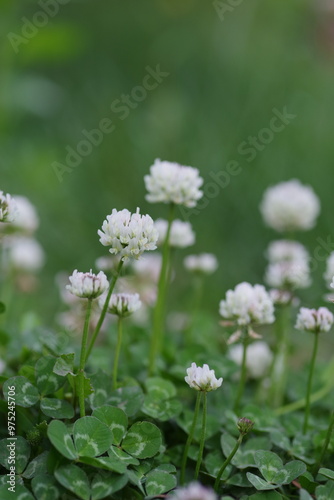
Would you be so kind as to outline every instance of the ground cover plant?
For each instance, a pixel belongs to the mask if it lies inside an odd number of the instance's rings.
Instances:
[[[54,331],[39,325],[28,315],[12,335],[1,329],[1,341],[6,353],[2,365],[1,381],[3,389],[0,452],[1,476],[0,497],[5,500],[110,499],[127,500],[165,498],[177,500],[229,500],[334,499],[334,444],[333,363],[325,365],[317,356],[319,343],[324,342],[334,323],[330,294],[325,305],[317,309],[306,307],[298,299],[298,290],[311,286],[309,252],[294,236],[313,227],[320,212],[320,202],[312,188],[293,179],[268,188],[259,206],[265,223],[280,234],[267,248],[268,265],[264,279],[266,285],[243,282],[217,296],[217,316],[209,318],[201,309],[201,296],[218,265],[228,265],[209,253],[187,256],[183,262],[193,286],[177,314],[168,311],[168,298],[178,284],[178,276],[173,265],[179,248],[188,248],[194,243],[195,233],[189,221],[180,219],[179,207],[194,208],[202,196],[203,179],[197,169],[157,159],[145,178],[148,202],[161,204],[162,219],[155,221],[139,209],[133,212],[107,207],[110,211],[98,232],[105,254],[97,259],[90,270],[74,270],[72,274],[58,280],[66,310],[59,318],[59,328]],[[0,192],[0,206],[2,263],[2,301],[0,305],[3,323],[13,306],[8,291],[16,279],[29,284],[44,255],[33,237],[37,217],[30,202]],[[294,338],[312,336],[314,347],[304,354],[306,362],[301,366]],[[328,260],[325,279],[329,289],[334,288],[334,254]]]

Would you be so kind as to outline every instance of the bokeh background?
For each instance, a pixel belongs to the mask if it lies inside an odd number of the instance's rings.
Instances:
[[[36,205],[42,221],[37,235],[47,254],[47,261],[41,276],[41,282],[33,297],[37,311],[50,321],[58,307],[58,294],[53,277],[58,271],[87,270],[94,266],[95,259],[108,251],[99,244],[97,231],[106,215],[114,208],[135,210],[137,206],[154,217],[166,217],[166,206],[146,203],[143,177],[156,157],[199,168],[206,183],[211,182],[211,173],[223,171],[230,160],[237,161],[243,170],[212,198],[205,209],[189,218],[197,234],[197,244],[190,252],[207,251],[215,253],[220,261],[220,269],[207,283],[205,307],[217,314],[217,305],[227,289],[241,281],[262,282],[265,264],[264,251],[269,241],[278,236],[263,225],[258,208],[263,192],[270,185],[293,177],[312,185],[321,199],[322,211],[316,229],[298,236],[312,254],[319,244],[318,239],[333,236],[333,219],[334,1],[305,0],[270,2],[266,0],[206,2],[199,0],[81,0],[59,1],[57,14],[35,17],[43,2],[4,0],[0,6],[1,53],[0,93],[1,188],[6,192],[25,195]],[[96,129],[103,118],[111,119],[115,128],[70,172],[65,172],[61,183],[54,170],[54,162],[64,163],[68,147],[75,148],[85,138],[82,131]],[[240,144],[269,125],[274,109],[284,109],[297,116],[250,162],[238,150]],[[110,106],[142,83],[149,66],[170,74],[140,102],[136,103],[124,120]],[[326,263],[322,260],[315,267],[313,288],[302,292],[304,305],[321,305],[325,287],[322,277]],[[176,304],[187,289],[186,275],[182,269],[183,252],[179,252],[176,264],[182,277],[172,299]],[[45,25],[36,29],[34,19]]]

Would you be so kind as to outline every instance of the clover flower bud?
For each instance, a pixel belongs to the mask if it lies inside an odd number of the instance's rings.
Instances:
[[[129,316],[138,310],[139,310],[142,304],[140,300],[139,294],[117,293],[119,294],[112,294],[109,302],[107,311],[111,314],[114,314],[120,317],[125,317]],[[105,302],[105,296],[101,296],[99,304],[102,309]]]
[[[169,246],[176,248],[185,248],[193,245],[196,239],[195,234],[190,223],[186,222],[176,219],[172,223],[169,241]],[[157,219],[155,222],[155,227],[159,235],[158,244],[161,245],[163,244],[166,238],[168,227],[168,222],[163,219]]]
[[[216,494],[210,489],[203,486],[197,482],[192,482],[186,487],[177,489],[170,495],[167,498],[171,500],[217,500]]]
[[[104,293],[108,289],[109,285],[106,275],[101,271],[96,275],[92,273],[92,271],[85,273],[75,270],[69,278],[71,284],[66,286],[66,288],[69,292],[78,297],[83,298],[93,299],[98,297]]]
[[[331,328],[334,321],[334,317],[332,313],[325,307],[321,307],[317,310],[302,307],[298,314],[296,323],[295,328],[299,330],[309,331],[315,333],[328,332]]]
[[[264,220],[267,225],[277,231],[281,232],[299,230],[308,230],[315,226],[316,219],[320,212],[320,203],[318,198],[311,187],[302,185],[299,180],[294,179],[289,181],[280,183],[267,189],[264,194],[260,209]]]
[[[131,257],[135,258],[139,258],[144,251],[153,250],[157,248],[156,244],[158,239],[158,233],[154,225],[152,218],[148,215],[141,215],[138,208],[136,213],[132,214],[126,209],[119,211],[113,209],[112,214],[108,215],[102,226],[102,230],[98,231],[102,245],[111,247],[109,250],[110,254],[119,255],[123,261]]]
[[[204,253],[199,255],[191,255],[187,256],[184,260],[184,265],[187,270],[194,273],[211,274],[217,270],[218,266],[218,261],[215,255],[208,253]]]
[[[13,222],[16,218],[18,214],[18,209],[16,199],[12,198],[10,194],[4,194],[3,191],[0,191],[0,222]]]
[[[190,387],[198,391],[209,392],[218,389],[222,384],[223,378],[216,379],[214,370],[210,370],[208,365],[204,363],[203,367],[197,367],[196,363],[193,362],[191,366],[187,370],[187,375],[185,378],[185,380]]]
[[[243,417],[238,420],[237,425],[239,432],[244,436],[248,434],[252,429],[254,425],[254,422],[247,418]]]
[[[203,180],[199,175],[198,169],[192,167],[179,165],[179,164],[161,160],[156,158],[154,165],[150,167],[150,174],[144,177],[146,188],[148,192],[146,196],[147,201],[154,203],[160,202],[167,203],[174,203],[179,205],[183,205],[187,207],[194,207],[199,199],[203,196],[203,192],[198,189],[203,185]]]

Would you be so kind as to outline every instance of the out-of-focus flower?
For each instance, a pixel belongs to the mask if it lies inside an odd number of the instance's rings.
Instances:
[[[14,222],[17,217],[18,213],[18,209],[17,205],[16,200],[12,198],[10,194],[4,194],[3,191],[0,191],[0,222]]]
[[[170,495],[167,498],[171,500],[217,500],[217,497],[213,490],[207,488],[203,486],[197,482],[193,482],[186,487],[177,489]]]
[[[308,262],[304,261],[296,262],[287,261],[285,262],[278,262],[269,264],[266,271],[265,280],[268,285],[277,288],[306,288],[311,285],[310,274],[309,276],[310,270]]]
[[[268,188],[265,192],[260,208],[262,215],[266,224],[279,232],[310,229],[315,226],[316,219],[320,212],[320,203],[318,198],[311,187],[302,185],[299,180],[294,179],[289,181],[280,183],[274,186]]]
[[[266,271],[265,280],[272,287],[280,289],[305,288],[309,286],[311,282],[310,275],[310,266],[309,264],[310,258],[308,253],[304,246],[298,242],[286,240],[279,240],[271,243],[268,248],[267,252],[267,256],[269,260],[269,264]]]
[[[299,330],[304,330],[309,331],[314,333],[327,332],[330,330],[333,324],[334,318],[333,314],[325,307],[321,307],[317,310],[302,307],[298,314],[296,323],[295,328]]]
[[[27,198],[23,196],[15,195],[15,201],[17,205],[18,212],[13,225],[19,230],[30,234],[36,231],[39,225],[39,218],[36,209],[32,203]]]
[[[38,271],[45,263],[45,254],[41,245],[33,238],[22,236],[8,237],[5,247],[7,248],[9,265],[14,269],[32,272]]]
[[[248,375],[252,378],[256,379],[261,378],[267,374],[268,370],[272,363],[273,359],[273,354],[268,345],[268,344],[262,341],[256,341],[249,345],[246,352],[246,364]],[[229,358],[233,360],[237,364],[241,366],[242,362],[243,354],[243,347],[241,344],[237,344],[230,347],[228,354]]]
[[[160,275],[162,259],[160,253],[154,253],[150,254],[146,254],[139,260],[133,261],[132,268],[136,276],[140,278],[155,284],[157,283]]]
[[[101,271],[96,275],[92,271],[84,273],[75,270],[69,278],[71,284],[66,286],[67,290],[74,295],[81,298],[86,298],[93,299],[98,297],[104,293],[108,289],[109,285],[106,275]]]
[[[208,253],[205,253],[197,255],[191,255],[187,256],[184,260],[184,265],[187,270],[193,272],[197,273],[210,274],[214,273],[218,267],[218,261],[215,255]]]
[[[290,291],[278,289],[270,289],[269,294],[275,305],[276,304],[284,305],[290,303],[291,301],[293,305],[297,306],[299,303],[299,299],[293,296],[293,295]]]
[[[220,315],[224,318],[236,321],[240,325],[250,325],[251,323],[262,324],[269,324],[274,322],[274,306],[271,297],[262,285],[252,285],[246,282],[238,284],[234,290],[229,290],[226,294],[226,299],[220,302]]]
[[[195,243],[195,234],[190,223],[186,222],[177,219],[173,221],[170,234],[169,245],[175,248],[185,248],[191,246]],[[158,244],[161,245],[163,244],[166,238],[168,226],[168,222],[163,219],[157,219],[155,222],[155,227],[159,235]]]
[[[331,253],[328,258],[326,264],[326,270],[324,275],[325,281],[326,279],[327,284],[330,288],[334,288],[331,285],[334,275],[334,252],[331,252]]]
[[[138,208],[136,213],[132,214],[126,209],[119,211],[113,209],[112,214],[108,215],[102,226],[102,230],[98,231],[102,245],[112,247],[108,250],[112,254],[119,255],[124,261],[130,257],[139,258],[144,251],[153,250],[157,248],[156,244],[158,239],[158,233],[154,225],[152,218],[148,215],[141,215]]]
[[[108,306],[108,313],[116,315],[120,317],[125,317],[129,316],[135,312],[140,309],[141,305],[139,294],[117,293],[119,294],[112,294]],[[103,308],[105,301],[106,297],[102,296],[99,301],[100,307]]]
[[[147,201],[154,203],[159,202],[180,204],[189,207],[194,207],[199,199],[203,196],[203,192],[199,188],[203,185],[203,180],[199,175],[198,169],[192,167],[180,165],[176,163],[156,159],[154,165],[150,167],[150,175],[145,175],[144,180],[148,193],[146,196]]]
[[[272,263],[286,261],[308,261],[310,257],[308,252],[304,246],[300,243],[295,241],[289,240],[277,240],[270,243],[266,253],[268,260]]]
[[[209,392],[218,388],[222,385],[223,378],[216,379],[214,370],[210,370],[208,365],[204,363],[203,367],[197,367],[196,363],[192,363],[191,367],[187,369],[187,375],[185,378],[185,380],[190,387],[198,391]]]

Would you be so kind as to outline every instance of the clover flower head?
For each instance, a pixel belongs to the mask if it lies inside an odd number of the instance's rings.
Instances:
[[[6,194],[2,191],[0,191],[0,222],[14,222],[18,214],[18,209],[16,201],[14,198],[12,198],[10,194]]]
[[[244,418],[239,418],[238,423],[237,421],[237,426],[240,433],[241,434],[245,436],[246,435],[251,431],[254,425],[254,422],[247,418],[243,417]]]
[[[69,292],[78,297],[83,298],[93,299],[98,297],[104,293],[108,289],[109,285],[106,275],[101,271],[96,275],[92,273],[92,271],[85,273],[75,270],[69,278],[71,284],[66,286],[66,288]]]
[[[126,260],[131,257],[138,258],[142,255],[144,251],[154,250],[158,247],[156,245],[158,238],[158,233],[154,225],[152,218],[148,215],[141,215],[138,208],[136,213],[132,214],[126,209],[119,211],[113,209],[112,214],[108,215],[102,226],[102,230],[98,231],[102,245],[106,246],[110,246],[109,252],[115,255],[119,255],[121,259]]]
[[[208,253],[204,253],[197,255],[190,255],[185,258],[184,263],[185,268],[190,272],[206,274],[212,274],[217,270],[218,266],[218,261],[215,255]]]
[[[44,265],[45,259],[45,254],[41,245],[33,238],[26,236],[9,237],[7,244],[8,250],[8,258],[10,266],[18,270],[30,271],[32,272],[37,271]]]
[[[139,310],[142,304],[138,293],[133,294],[125,293],[120,293],[116,294],[112,294],[108,306],[108,313],[116,315],[120,317],[125,317],[129,316],[138,310]],[[99,304],[102,309],[106,299],[104,295],[99,299]]]
[[[194,245],[196,237],[191,225],[189,222],[185,222],[177,219],[172,222],[172,223],[169,241],[169,246],[176,248],[184,248]],[[158,244],[161,245],[163,244],[166,238],[168,227],[168,222],[163,219],[157,219],[155,222],[155,227],[159,235]]]
[[[31,203],[29,199],[23,196],[15,195],[15,200],[17,207],[17,216],[13,224],[17,230],[30,234],[34,233],[37,229],[39,225],[39,218],[35,206]]]
[[[316,219],[320,212],[320,203],[318,198],[311,187],[303,185],[299,180],[294,179],[289,181],[280,183],[267,189],[264,194],[260,207],[263,218],[266,224],[270,227],[279,232],[299,230],[308,230],[314,227]]]
[[[220,313],[223,318],[233,320],[240,325],[249,325],[253,323],[260,324],[269,324],[274,322],[274,307],[273,302],[269,294],[262,285],[252,285],[246,282],[244,282],[237,285],[234,290],[229,290],[226,294],[226,298],[220,302]]]
[[[298,314],[296,323],[295,328],[299,330],[309,331],[315,333],[328,332],[331,328],[334,321],[334,317],[332,313],[325,307],[321,307],[317,310],[302,307]]]
[[[193,362],[191,366],[187,370],[187,375],[185,378],[185,380],[190,387],[198,391],[209,392],[218,389],[222,384],[223,378],[216,379],[214,370],[210,370],[208,365],[204,363],[203,367],[197,367],[196,363]]]
[[[308,252],[306,248],[300,243],[295,241],[289,240],[275,240],[270,243],[266,253],[268,260],[272,263],[286,261],[301,261],[303,260],[308,261],[310,257]]]
[[[203,196],[203,192],[199,188],[203,185],[203,180],[199,175],[198,169],[188,166],[183,166],[176,163],[156,159],[154,164],[150,168],[150,174],[144,177],[146,188],[148,192],[146,196],[147,201],[154,203],[160,202],[167,203],[174,203],[179,205],[183,205],[187,207],[194,207],[199,199]]]
[[[210,489],[203,486],[197,482],[191,482],[188,486],[181,488],[176,489],[172,494],[167,497],[168,499],[173,500],[217,500],[216,494]]]
[[[269,264],[266,271],[265,280],[272,287],[280,289],[286,289],[305,288],[309,286],[311,282],[310,275],[310,258],[308,253],[304,246],[298,242],[286,240],[279,240],[271,243],[268,248],[267,252],[267,256],[269,260]]]
[[[263,341],[256,341],[249,345],[246,354],[246,366],[248,374],[250,378],[257,379],[261,378],[266,375],[272,363],[273,359],[273,354],[269,347],[267,343]],[[229,347],[228,357],[234,361],[237,364],[241,366],[242,362],[243,354],[243,347],[240,343]]]

